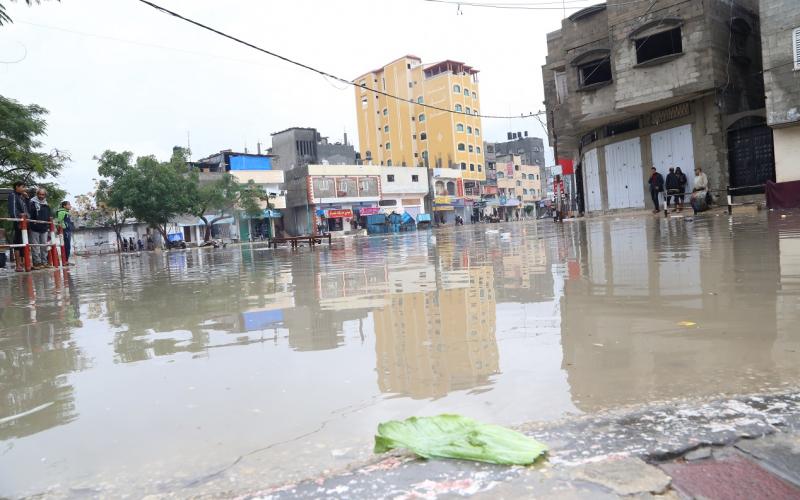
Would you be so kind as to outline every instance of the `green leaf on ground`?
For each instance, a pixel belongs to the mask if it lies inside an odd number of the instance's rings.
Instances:
[[[382,453],[397,448],[405,448],[424,458],[452,458],[508,465],[525,465],[530,464],[547,451],[547,446],[518,432],[497,425],[485,424],[463,416],[446,414],[433,417],[411,417],[403,421],[390,421],[379,424],[378,433],[375,437],[375,453]]]

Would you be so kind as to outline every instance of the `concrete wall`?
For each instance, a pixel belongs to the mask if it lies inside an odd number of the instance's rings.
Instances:
[[[382,193],[390,194],[401,193],[414,193],[425,196],[428,192],[428,185],[427,170],[423,167],[383,167],[380,172],[381,178],[381,187]],[[394,182],[389,182],[387,176],[394,175]],[[418,177],[416,183],[412,179],[413,175]]]
[[[774,148],[776,167],[776,178],[777,182],[781,182],[796,181],[800,180],[800,124],[795,126],[779,128],[774,129]]]
[[[319,135],[315,129],[307,128],[293,128],[272,135],[272,154],[279,156],[275,163],[275,167],[285,171],[300,166],[315,162],[316,154],[316,149]],[[304,150],[309,152],[303,155],[298,149],[298,141],[302,141],[304,145]]]
[[[797,0],[760,0],[760,10],[764,75],[767,104],[767,121],[770,126],[779,126],[800,122],[800,71],[793,68],[792,30],[800,27],[800,5]],[[779,171],[777,176],[783,175]]]

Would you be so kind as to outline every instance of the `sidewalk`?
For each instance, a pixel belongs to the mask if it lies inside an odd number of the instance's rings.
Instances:
[[[548,444],[551,450],[547,459],[531,467],[508,467],[452,460],[421,460],[403,453],[383,455],[369,462],[352,466],[349,470],[292,484],[284,484],[238,496],[243,499],[266,498],[386,498],[399,499],[468,496],[487,499],[508,498],[640,498],[779,499],[800,498],[800,391],[702,402],[690,401],[568,419],[553,423],[524,425],[518,429]]]

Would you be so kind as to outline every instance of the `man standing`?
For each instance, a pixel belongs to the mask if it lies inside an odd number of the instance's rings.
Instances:
[[[74,228],[74,224],[72,223],[70,215],[71,205],[69,201],[63,201],[60,206],[56,214],[56,225],[62,229],[62,231],[64,242],[64,249],[66,261],[68,262],[71,251],[71,239]]]
[[[651,167],[651,175],[648,182],[650,190],[651,197],[654,205],[653,213],[659,213],[659,197],[660,193],[664,191],[664,179],[662,175],[658,173],[655,167]]]
[[[667,207],[671,206],[670,205],[670,200],[674,201],[675,207],[674,205],[673,211],[677,211],[678,205],[678,195],[680,191],[680,182],[674,167],[670,167],[669,172],[666,178],[666,195]]]
[[[25,195],[26,190],[24,182],[18,181],[13,184],[13,191],[8,198],[8,213],[10,218],[15,219],[20,219],[24,217],[29,217],[29,211]],[[22,247],[15,247],[15,255],[16,272],[24,272],[24,252]],[[20,246],[23,242],[21,226],[20,222],[14,220],[13,225],[14,236],[13,234],[12,244]]]
[[[29,209],[32,221],[29,232],[31,245],[41,245],[31,247],[31,252],[33,264],[33,269],[43,269],[49,267],[48,260],[48,247],[45,246],[48,242],[51,215],[50,208],[46,199],[46,192],[43,188],[39,188],[30,203]]]

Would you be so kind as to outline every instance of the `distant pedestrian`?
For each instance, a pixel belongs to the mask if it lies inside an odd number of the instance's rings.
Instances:
[[[49,267],[48,258],[48,247],[47,247],[50,225],[51,212],[46,197],[46,189],[39,188],[29,205],[31,220],[37,222],[31,222],[29,229],[30,243],[38,246],[31,246],[31,253],[33,264],[33,269],[43,269]]]
[[[128,251],[128,241],[127,239],[123,237],[122,240],[122,247],[121,249],[123,253],[127,253]]]
[[[154,251],[155,249],[155,245],[152,235],[148,234],[147,237],[147,249],[150,251]]]
[[[648,181],[651,196],[654,206],[653,213],[659,213],[659,199],[660,195],[664,190],[664,179],[662,175],[658,173],[655,167],[651,167],[651,175]]]
[[[708,209],[711,203],[711,195],[708,189],[708,179],[706,175],[700,167],[695,167],[695,174],[693,192],[691,200],[693,209],[695,214]]]
[[[19,181],[13,183],[13,191],[9,194],[8,201],[8,213],[10,218],[15,219],[20,219],[24,217],[29,217],[29,210],[26,198],[24,194],[26,190],[24,182]],[[22,245],[23,239],[20,221],[13,221],[13,233],[12,244],[17,245]],[[15,263],[17,272],[24,272],[24,267],[23,263],[24,257],[24,252],[22,247],[15,247]]]
[[[129,239],[129,246],[128,244],[129,250],[130,252],[134,252],[136,249],[136,247],[133,236],[132,238],[131,236]]]
[[[675,171],[675,167],[670,167],[668,175],[666,177],[666,197],[667,207],[669,208],[672,201],[674,204],[673,211],[677,211],[678,197],[678,193],[681,191],[679,179]]]
[[[65,259],[68,263],[71,252],[71,240],[74,229],[74,225],[71,219],[70,213],[71,209],[71,205],[69,201],[63,201],[56,213],[56,225],[61,228],[63,237]]]
[[[140,237],[137,240],[137,248],[140,252],[144,250],[144,244]]]
[[[687,176],[683,173],[680,167],[677,167],[675,172],[678,179],[679,187],[679,193],[676,197],[677,210],[682,211],[684,202],[684,195],[688,182]]]

